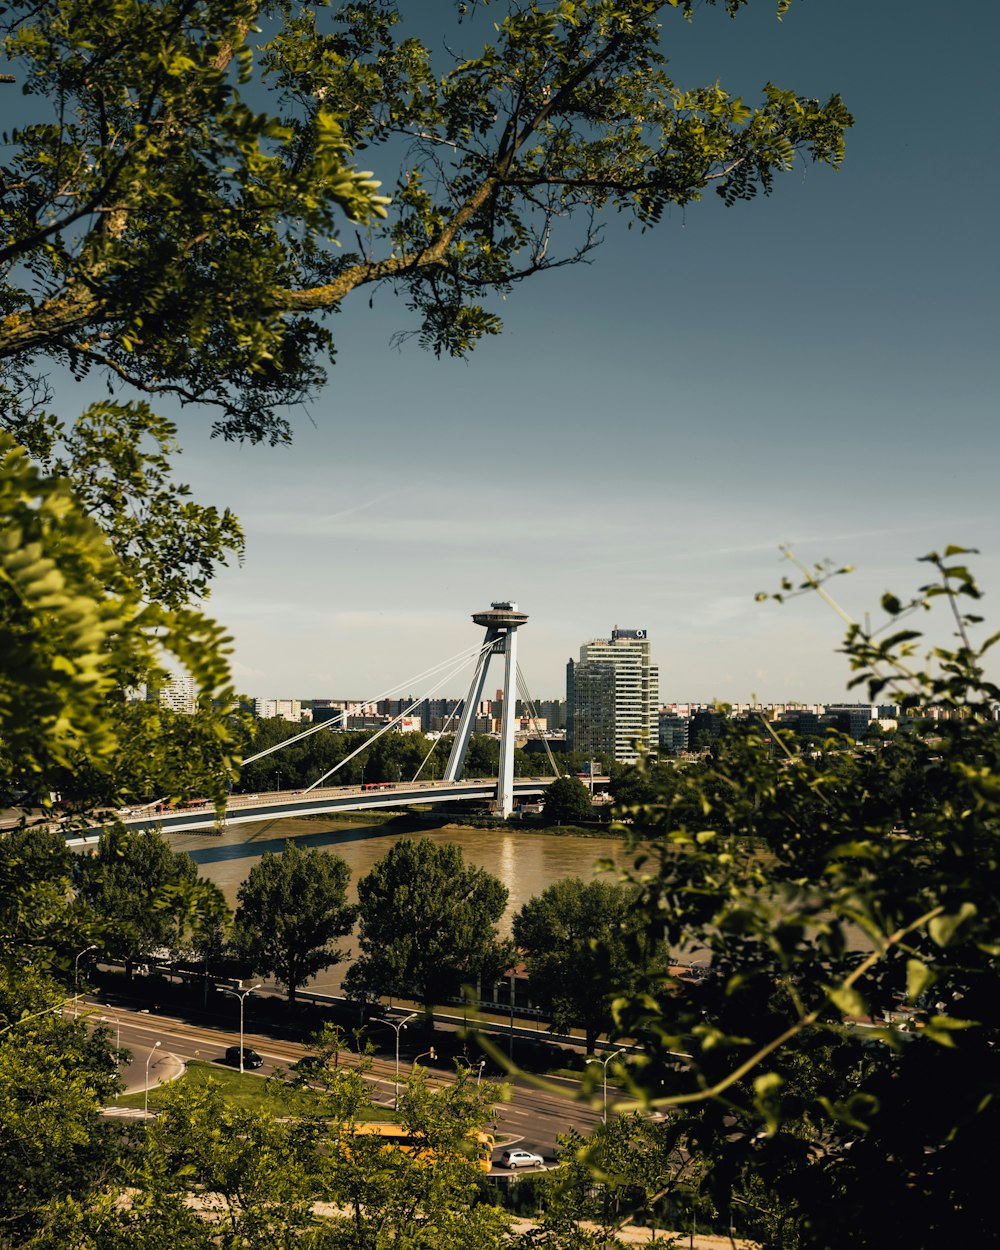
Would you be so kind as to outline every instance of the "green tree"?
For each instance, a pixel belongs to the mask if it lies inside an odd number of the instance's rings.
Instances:
[[[195,889],[199,884],[195,863],[183,852],[173,852],[159,832],[127,830],[120,825],[101,834],[96,852],[81,859],[78,868],[79,896],[107,928],[104,940],[106,953],[125,960],[130,972],[132,963],[160,948],[170,948],[179,936],[179,915],[186,909],[185,898],[210,896],[216,887],[206,882],[200,892]]]
[[[64,361],[79,374],[96,368],[143,391],[216,406],[225,436],[284,440],[289,429],[279,410],[316,389],[331,336],[320,319],[362,288],[392,283],[417,313],[420,341],[439,353],[462,354],[501,323],[479,300],[536,273],[586,257],[597,243],[597,230],[573,223],[607,207],[653,227],[669,205],[689,205],[712,187],[729,203],[771,190],[774,177],[806,158],[837,166],[851,119],[838,96],[822,104],[768,84],[755,108],[715,85],[682,89],[665,72],[670,45],[660,22],[690,16],[690,0],[579,0],[571,5],[510,3],[483,16],[460,4],[447,37],[422,39],[401,25],[395,3],[374,0],[328,9],[268,8],[257,0],[111,0],[97,10],[77,0],[16,0],[5,8],[0,30],[7,66],[31,105],[25,121],[12,131],[1,216],[0,360],[6,361],[9,406],[31,407],[40,357]],[[397,173],[390,203],[352,162],[362,149],[367,161]],[[369,233],[358,251],[336,246],[344,221],[360,222]],[[747,0],[723,0],[733,16]],[[266,16],[267,36],[254,42]]]
[[[194,502],[189,486],[173,481],[173,458],[180,452],[175,424],[154,412],[146,402],[120,403],[105,400],[89,405],[69,427],[45,410],[8,414],[6,422],[12,435],[25,446],[41,471],[69,483],[81,508],[100,526],[120,564],[148,598],[170,607],[181,607],[194,597],[206,595],[215,567],[243,554],[243,534],[233,513]]]
[[[124,689],[161,671],[163,656],[171,656],[194,676],[204,694],[201,715],[188,727],[187,746],[193,750],[183,773],[211,795],[221,795],[232,760],[233,733],[225,714],[212,708],[216,698],[225,708],[231,696],[221,630],[192,608],[170,608],[144,601],[141,589],[63,478],[43,475],[7,434],[0,430],[0,743],[0,805],[51,805],[51,792],[73,788],[76,806],[85,811],[96,801],[129,793],[120,757],[163,760],[164,751],[153,721],[139,722],[125,713]],[[94,782],[87,793],[82,788],[88,778]]]
[[[483,869],[465,865],[460,848],[453,844],[439,845],[429,838],[399,840],[358,884],[360,956],[350,968],[344,985],[354,997],[394,996],[416,999],[428,1008],[457,993],[463,984],[475,986],[481,976],[498,975],[509,964],[510,946],[500,940],[497,927],[509,895],[502,883]]]
[[[287,988],[289,1001],[294,1001],[297,988],[317,973],[339,962],[345,955],[330,944],[352,931],[357,909],[345,902],[350,871],[345,861],[328,852],[313,849],[302,852],[293,841],[287,841],[281,855],[265,854],[238,890],[232,944],[259,974],[276,976]]]
[[[998,965],[1000,734],[993,713],[1000,691],[986,674],[997,635],[976,641],[978,588],[957,547],[927,557],[934,576],[908,601],[885,595],[886,627],[874,633],[852,623],[844,647],[855,677],[873,702],[889,693],[915,720],[915,727],[874,752],[835,735],[817,752],[780,737],[774,753],[769,732],[729,735],[704,770],[681,769],[688,818],[672,800],[635,811],[630,829],[644,842],[636,882],[648,932],[709,956],[704,976],[693,982],[650,977],[617,1004],[620,1029],[644,1040],[644,1061],[631,1072],[634,1092],[652,1103],[696,1114],[707,1188],[719,1209],[742,1211],[744,1231],[766,1246],[816,1248],[883,1246],[893,1239],[896,1215],[905,1210],[909,1245],[968,1244],[991,1236],[989,1152],[1000,1127],[995,1096],[995,1048],[1000,1036]],[[953,640],[927,643],[906,617],[944,606]],[[803,570],[802,591],[822,590],[831,569]],[[907,1029],[889,1021],[900,994],[911,1012]],[[671,1051],[690,1056],[678,1069]],[[788,578],[780,598],[798,589]],[[920,719],[933,707],[941,719]]]
[[[173,883],[164,885],[151,906],[166,923],[165,944],[175,959],[201,958],[207,964],[210,957],[219,955],[222,951],[232,914],[220,887],[210,880],[185,877]]]
[[[629,1225],[656,1227],[664,1212],[665,1199],[684,1198],[698,1179],[700,1168],[696,1154],[675,1121],[656,1121],[635,1112],[626,1116],[613,1115],[587,1138],[574,1130],[559,1139],[558,1166],[539,1179],[540,1228],[533,1242],[541,1250],[609,1250],[630,1244],[616,1235]],[[663,1245],[678,1245],[665,1236]]]
[[[397,1114],[404,1128],[427,1143],[430,1158],[387,1147],[376,1135],[355,1134],[353,1130],[376,1115],[368,1087],[349,1071],[327,1071],[328,1108],[334,1112],[317,1122],[317,1153],[323,1164],[320,1179],[323,1195],[341,1214],[334,1244],[344,1250],[368,1250],[373,1246],[404,1245],[419,1250],[440,1250],[445,1247],[499,1250],[510,1245],[510,1214],[480,1198],[482,1173],[473,1156],[474,1134],[495,1119],[494,1104],[501,1091],[488,1083],[478,1084],[462,1071],[455,1080],[431,1088],[420,1068],[410,1074]]]
[[[613,1027],[612,1001],[639,975],[636,959],[640,922],[634,915],[635,892],[622,886],[600,881],[585,882],[569,877],[548,887],[542,894],[526,902],[513,918],[513,937],[524,956],[533,999],[550,1010],[554,1029],[567,1030],[577,1025],[585,1030],[587,1054],[592,1053],[598,1036]]]
[[[556,779],[545,791],[543,802],[543,811],[546,818],[557,823],[572,823],[593,820],[594,816],[590,791],[577,777],[564,776]]]
[[[68,978],[74,955],[93,941],[100,927],[78,904],[73,885],[74,856],[62,834],[53,828],[14,828],[0,836],[0,963],[11,970],[31,966],[37,971]]]
[[[467,778],[497,777],[499,768],[499,743],[496,739],[484,734],[471,734],[463,764],[463,776]]]
[[[80,1202],[99,1190],[118,1154],[118,1129],[101,1116],[101,1104],[121,1088],[108,1029],[89,1030],[83,1019],[63,1018],[61,1010],[66,994],[34,971],[13,973],[0,969],[0,1126],[4,1163],[0,1173],[0,1247],[21,1246],[44,1221],[44,1210],[55,1194]]]

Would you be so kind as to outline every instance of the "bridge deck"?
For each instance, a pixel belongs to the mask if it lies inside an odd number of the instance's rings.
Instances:
[[[232,796],[226,806],[225,825],[242,824],[260,820],[322,814],[328,812],[363,810],[405,806],[417,803],[443,803],[496,798],[497,782],[490,779],[474,779],[469,781],[380,783],[361,786],[318,788],[310,792],[288,791],[265,794]],[[214,827],[219,822],[214,808],[208,802],[192,807],[164,810],[134,809],[119,816],[128,827],[140,829],[158,827],[170,832],[185,832]],[[518,797],[539,796],[554,781],[552,777],[516,779],[513,792]]]

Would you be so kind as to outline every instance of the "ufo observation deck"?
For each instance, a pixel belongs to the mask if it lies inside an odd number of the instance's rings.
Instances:
[[[515,630],[529,619],[527,614],[519,611],[516,603],[509,601],[492,602],[490,609],[472,614],[472,622],[488,629],[501,630]]]

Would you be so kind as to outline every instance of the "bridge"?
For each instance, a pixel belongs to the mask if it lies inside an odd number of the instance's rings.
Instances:
[[[377,783],[360,786],[332,787],[308,791],[281,791],[268,794],[231,796],[221,819],[211,803],[203,802],[175,809],[133,809],[118,816],[131,829],[159,828],[164,832],[190,832],[272,819],[281,819],[338,812],[400,807],[416,804],[495,800],[498,784],[493,778],[451,782],[443,781]],[[519,798],[540,796],[555,778],[548,776],[513,781],[512,793]]]
[[[336,812],[478,800],[490,801],[494,813],[505,818],[512,813],[515,798],[538,797],[559,773],[547,741],[545,747],[552,773],[543,777],[514,779],[514,727],[517,692],[534,717],[533,703],[517,664],[517,630],[529,620],[513,601],[494,601],[489,609],[471,614],[473,622],[486,630],[483,640],[418,676],[422,678],[446,670],[439,687],[472,661],[475,668],[441,781],[419,781],[419,775],[430,754],[424,760],[412,781],[340,787],[322,784],[385,733],[390,731],[435,691],[428,691],[304,790],[229,796],[223,816],[206,800],[178,807],[160,800],[117,814],[127,826],[140,829],[157,827],[170,832],[185,832],[257,821]],[[504,668],[498,777],[493,779],[462,779],[463,765],[492,656],[503,656]],[[323,722],[311,726],[276,745],[247,758],[244,763],[256,761],[316,733],[337,728],[337,723]],[[346,728],[347,710],[339,723]]]

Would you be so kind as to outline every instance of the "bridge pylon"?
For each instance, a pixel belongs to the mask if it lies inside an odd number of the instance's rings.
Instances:
[[[528,621],[528,615],[519,611],[516,602],[500,601],[491,604],[490,609],[472,614],[472,622],[485,627],[485,639],[465,702],[460,722],[444,774],[444,781],[457,781],[461,779],[464,760],[492,655],[505,656],[499,769],[495,812],[507,818],[513,809],[514,726],[516,707],[517,629]]]

